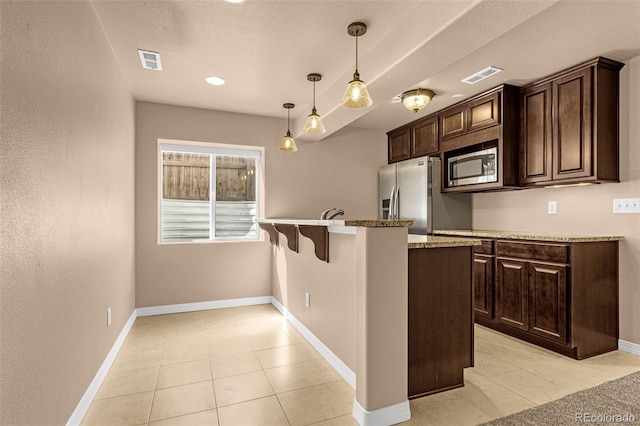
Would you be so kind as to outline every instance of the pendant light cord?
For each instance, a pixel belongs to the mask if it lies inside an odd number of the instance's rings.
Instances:
[[[356,46],[356,63],[355,72],[358,73],[358,36],[355,36]]]

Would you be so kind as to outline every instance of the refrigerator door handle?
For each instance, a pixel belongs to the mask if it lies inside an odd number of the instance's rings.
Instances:
[[[395,185],[394,185],[391,192],[389,206],[388,219],[394,219],[395,199],[395,189],[396,189]]]
[[[394,212],[395,216],[394,219],[398,220],[400,219],[399,210],[399,192],[400,186],[398,185],[395,190],[395,205]]]

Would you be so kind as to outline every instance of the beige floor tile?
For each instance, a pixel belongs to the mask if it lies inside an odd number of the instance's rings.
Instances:
[[[209,358],[209,350],[206,343],[198,342],[174,342],[166,345],[162,360],[161,365],[173,364],[199,360],[205,360]]]
[[[216,327],[223,326],[231,326],[236,325],[240,322],[238,315],[234,313],[234,308],[228,308],[224,309],[218,309],[206,311],[203,311],[203,316],[204,328]]]
[[[299,343],[299,344],[257,351],[256,353],[262,365],[265,369],[316,359],[321,357],[317,351],[312,346],[307,343]]]
[[[200,311],[193,312],[189,312],[170,315],[170,328],[175,331],[178,330],[180,331],[197,330],[204,328],[205,323],[204,321],[205,315]]]
[[[352,414],[346,415],[323,421],[313,424],[313,426],[358,426],[358,424],[354,419]]]
[[[245,336],[244,327],[242,324],[237,324],[231,325],[220,326],[208,328],[201,330],[203,337],[203,341],[207,343],[211,343],[219,341],[238,337]]]
[[[213,388],[211,381],[202,382],[163,389],[156,390],[154,396],[150,419],[151,421],[155,421],[184,415],[212,409],[216,407]]]
[[[596,369],[603,372],[607,375],[607,379],[610,380],[624,376],[640,370],[640,356],[618,350],[579,361],[583,365]]]
[[[307,342],[303,335],[294,328],[291,324],[287,322],[281,327],[281,330],[284,331],[292,342],[295,343]]]
[[[252,351],[248,337],[244,336],[240,336],[227,339],[211,342],[208,344],[209,352],[209,357],[213,358],[233,355],[245,353]]]
[[[120,353],[125,352],[130,352],[152,350],[163,350],[166,342],[166,334],[155,334],[153,335],[146,335],[134,336],[128,335],[120,350]]]
[[[525,370],[519,369],[518,370],[492,377],[486,380],[492,380],[510,390],[539,405],[559,398],[570,393],[557,384],[536,375]]]
[[[218,379],[213,379],[217,403],[218,407],[234,404],[272,395],[274,394],[273,390],[264,372],[259,371]]]
[[[172,418],[149,423],[150,426],[219,426],[218,419],[217,410],[209,410]]]
[[[171,320],[169,315],[161,315],[157,316],[137,317],[128,335],[134,337],[132,336],[162,335],[167,333],[170,329],[170,324]]]
[[[107,375],[95,398],[96,399],[101,399],[118,396],[126,395],[148,391],[154,391],[158,375],[158,367],[151,367],[135,370],[115,370]]]
[[[135,370],[153,367],[159,367],[161,363],[164,351],[164,349],[144,349],[138,350],[132,347],[128,347],[127,349],[122,349],[118,354],[110,370],[110,371],[127,370]]]
[[[267,397],[218,408],[220,426],[288,426],[289,423],[275,395]]]
[[[492,417],[497,418],[522,411],[536,406],[535,403],[508,389],[490,380],[484,380],[474,383],[466,383],[464,387],[452,391],[451,394],[461,397],[465,399]]]
[[[143,392],[129,395],[97,400],[94,400],[88,410],[82,422],[82,426],[110,426],[114,425],[125,426],[132,426],[141,424],[145,424],[148,420],[153,397],[153,392]]]
[[[264,370],[274,390],[277,394],[307,387],[340,380],[341,376],[323,359],[317,359],[300,363],[287,365],[266,370]]]
[[[559,359],[554,361],[545,361],[526,367],[525,370],[559,385],[566,389],[570,393],[596,386],[607,381],[607,376],[597,369],[591,368],[578,362],[572,362]]]
[[[278,397],[286,415],[292,425],[306,425],[346,415],[351,413],[353,408],[354,392],[344,381],[339,381],[306,388],[289,392],[278,394]]]
[[[249,338],[252,348],[254,351],[279,347],[292,345],[293,343],[284,331],[277,331],[279,332],[254,335],[250,335]]]
[[[493,354],[481,351],[475,351],[474,356],[474,366],[470,368],[475,372],[485,377],[491,377],[513,371],[518,370],[518,367],[496,357]]]
[[[270,333],[275,333],[281,331],[286,321],[283,317],[278,318],[271,318],[259,321],[255,321],[245,322],[244,327],[246,335],[252,335]]]
[[[417,422],[424,418],[431,423],[440,426],[458,426],[475,425],[486,422],[493,419],[493,417],[462,397],[454,395],[450,392],[444,392],[411,401],[412,414]]]
[[[211,370],[211,374],[214,379],[231,376],[257,371],[261,371],[262,367],[254,352],[246,352],[248,353],[234,355],[223,357],[210,358]]]
[[[464,376],[465,384],[468,382],[473,383],[477,383],[478,381],[482,381],[486,379],[486,377],[481,374],[476,372],[474,368],[465,368],[463,372]]]
[[[159,389],[194,383],[205,381],[209,381],[212,379],[210,365],[208,358],[203,360],[193,361],[184,363],[165,365],[160,367],[156,388]]]

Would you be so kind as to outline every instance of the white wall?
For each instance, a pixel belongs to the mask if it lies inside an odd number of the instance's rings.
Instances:
[[[620,183],[612,183],[582,187],[573,187],[549,189],[532,189],[510,192],[477,194],[473,196],[473,226],[477,229],[487,229],[537,231],[552,233],[581,233],[622,235],[626,239],[620,243],[620,339],[640,344],[640,215],[628,215],[612,214],[613,198],[640,198],[640,104],[640,57],[636,57],[626,63],[620,74]],[[547,201],[557,201],[557,215],[547,215]]]
[[[0,91],[2,105],[1,128],[0,204],[2,220],[0,227],[0,365],[1,389],[0,422],[4,425],[60,425],[66,422],[104,360],[134,308],[134,102],[90,4],[86,2],[61,2],[1,1],[0,5],[2,50]],[[106,309],[112,307],[113,319],[111,327],[107,328]]]

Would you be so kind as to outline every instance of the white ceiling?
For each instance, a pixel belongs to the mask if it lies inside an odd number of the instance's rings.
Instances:
[[[624,61],[640,54],[640,1],[516,0],[492,1],[464,0],[427,1],[247,0],[241,4],[231,4],[221,0],[151,0],[90,0],[119,62],[135,99],[145,101],[282,118],[287,118],[282,103],[293,102],[291,130],[298,140],[322,139],[348,125],[387,131],[502,83],[521,85],[597,56]],[[355,21],[365,22],[368,32],[359,38],[359,71],[375,103],[366,110],[346,110],[338,104],[355,68],[355,39],[347,34],[347,25]],[[305,77],[310,73],[320,73],[323,79],[316,84],[316,105],[328,132],[316,138],[300,133],[312,104],[312,83]],[[430,105],[418,113],[410,112],[392,99],[404,91],[418,87],[430,88],[437,94]],[[161,72],[141,69],[137,48],[160,52],[163,68]],[[505,70],[475,85],[461,84],[460,79],[491,65]],[[223,86],[210,86],[204,79],[213,75],[222,76],[228,82]]]

